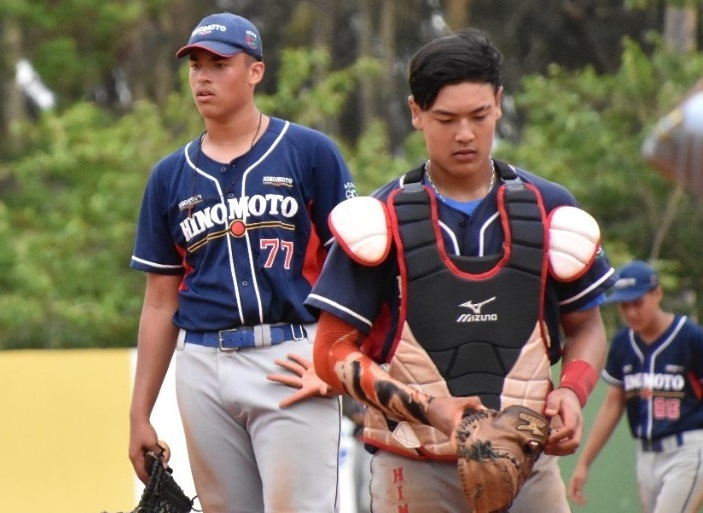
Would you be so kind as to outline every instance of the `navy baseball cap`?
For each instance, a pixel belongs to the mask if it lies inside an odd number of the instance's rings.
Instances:
[[[640,260],[635,260],[619,268],[617,273],[618,278],[613,287],[613,292],[607,297],[606,302],[609,303],[633,301],[641,297],[659,286],[659,277],[655,270],[648,264]]]
[[[176,54],[177,59],[186,56],[194,49],[199,48],[206,50],[222,57],[230,57],[242,51],[250,55],[259,61],[263,61],[263,51],[261,38],[258,30],[248,19],[227,12],[210,15],[202,19],[192,33],[187,45],[179,49]]]

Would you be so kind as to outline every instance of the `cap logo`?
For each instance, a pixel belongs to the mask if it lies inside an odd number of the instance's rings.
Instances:
[[[245,41],[247,45],[253,49],[257,49],[258,47],[258,40],[257,36],[253,31],[249,30],[246,31]]]
[[[624,288],[634,286],[638,283],[637,282],[636,278],[622,278],[618,280],[617,280],[615,284],[613,285],[617,288]]]
[[[205,35],[217,30],[217,31],[226,32],[227,28],[223,25],[219,24],[211,24],[207,25],[198,27],[192,32],[191,37],[197,35]]]

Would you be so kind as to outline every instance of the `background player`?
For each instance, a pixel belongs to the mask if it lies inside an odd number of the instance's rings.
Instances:
[[[316,397],[300,402],[286,400],[291,389],[267,379],[292,352],[301,356],[301,365],[311,358],[317,318],[313,310],[303,304],[320,270],[332,237],[326,222],[334,205],[356,193],[350,174],[337,147],[324,134],[259,112],[253,95],[264,74],[262,43],[257,28],[246,19],[227,12],[204,17],[176,57],[189,57],[189,79],[194,101],[205,123],[205,132],[156,164],[146,185],[131,266],[148,274],[138,337],[138,358],[130,416],[130,458],[139,477],[146,482],[143,452],[156,447],[157,435],[149,419],[175,348],[177,396],[196,490],[205,513],[284,512],[328,513],[336,510],[340,402],[338,397]],[[297,402],[284,410],[278,407],[283,401]]]
[[[448,440],[466,408],[483,404],[500,409],[509,386],[503,362],[496,362],[495,354],[507,354],[501,343],[514,340],[518,362],[538,366],[542,382],[531,371],[511,382],[519,396],[562,422],[549,441],[548,451],[553,455],[574,453],[580,442],[583,423],[582,409],[605,359],[606,338],[598,307],[612,281],[613,270],[602,252],[567,282],[547,273],[542,242],[547,218],[509,227],[539,250],[516,249],[517,237],[507,238],[503,231],[513,220],[498,204],[509,194],[505,183],[539,201],[548,215],[561,206],[574,206],[576,200],[566,189],[523,170],[497,162],[491,157],[502,94],[500,53],[480,31],[470,29],[428,43],[413,56],[409,66],[410,106],[413,126],[423,133],[429,161],[376,191],[374,198],[358,198],[342,205],[352,205],[361,199],[367,208],[352,217],[351,230],[371,228],[369,241],[387,241],[388,247],[362,254],[352,248],[368,249],[367,244],[350,244],[341,234],[307,303],[323,310],[314,349],[315,368],[322,380],[368,405],[364,440],[377,448],[371,462],[371,509],[376,513],[407,511],[416,513],[469,511]],[[534,473],[516,499],[512,511],[523,513],[566,513],[570,510],[555,456],[542,455]],[[511,280],[527,273],[509,271],[528,253],[538,260],[526,288]],[[548,346],[553,360],[564,359],[561,383],[550,393]],[[476,338],[442,353],[437,344],[455,344],[453,329]],[[401,206],[405,193],[421,204],[419,212],[410,200]],[[386,222],[392,222],[394,238],[385,237]],[[375,206],[380,212],[380,223],[370,214]],[[510,274],[507,286],[498,282]],[[510,251],[503,251],[510,238]]]
[[[569,496],[575,503],[583,505],[586,501],[584,490],[590,467],[610,437],[625,410],[632,435],[638,442],[636,468],[642,511],[646,513],[696,513],[703,503],[703,383],[703,330],[687,318],[664,311],[661,307],[663,292],[657,273],[646,262],[635,260],[623,266],[618,272],[619,278],[607,302],[618,303],[621,315],[627,326],[615,333],[602,377],[609,384],[605,399],[593,423],[592,428],[569,483]]]

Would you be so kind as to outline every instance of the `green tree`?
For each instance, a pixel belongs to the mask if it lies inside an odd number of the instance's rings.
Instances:
[[[553,65],[546,76],[532,75],[523,80],[523,90],[516,95],[516,101],[526,118],[520,142],[502,144],[496,153],[570,188],[582,205],[598,219],[602,231],[605,249],[616,266],[632,258],[648,259],[652,254],[655,241],[662,241],[657,256],[663,269],[668,273],[670,287],[699,290],[703,287],[703,269],[697,256],[703,241],[699,227],[703,218],[703,209],[699,200],[688,193],[684,194],[673,213],[669,208],[676,186],[666,180],[645,161],[640,151],[643,142],[657,121],[675,107],[683,95],[703,74],[703,55],[695,53],[682,54],[668,49],[659,36],[651,36],[655,49],[650,57],[632,40],[624,40],[622,64],[616,74],[599,76],[591,67],[573,72]],[[663,221],[669,214],[673,215],[671,223],[663,227]]]
[[[41,116],[36,123],[25,123],[16,134],[23,147],[0,163],[0,235],[6,243],[0,246],[0,263],[5,272],[0,275],[0,348],[35,347],[133,346],[145,277],[128,269],[136,218],[148,172],[155,161],[202,131],[202,123],[193,105],[183,67],[174,88],[161,107],[151,100],[138,101],[126,113],[110,112],[88,101],[78,102]],[[703,215],[700,202],[685,192],[673,210],[669,209],[674,186],[645,163],[639,148],[656,121],[671,110],[686,91],[703,75],[703,56],[694,51],[685,55],[669,50],[659,36],[643,45],[633,40],[624,40],[620,66],[615,73],[602,73],[591,67],[575,70],[553,64],[546,73],[525,76],[514,96],[525,123],[516,142],[504,141],[496,148],[496,155],[568,186],[601,224],[606,249],[615,265],[633,257],[647,258],[655,245],[668,286],[695,292],[703,287],[703,266],[696,257],[703,242],[699,228]],[[390,126],[410,117],[406,107],[391,119],[386,115],[368,119],[358,137],[343,139],[337,131],[361,78],[370,79],[386,72],[376,59],[364,58],[332,71],[333,52],[323,46],[312,50],[301,47],[282,51],[275,86],[257,97],[263,111],[310,125],[333,134],[348,161],[363,194],[423,161],[424,149],[420,135],[411,131],[397,144]],[[661,222],[672,212],[672,222]]]
[[[0,247],[0,260],[6,270],[0,277],[0,348],[45,347],[49,348],[130,346],[134,345],[143,289],[144,274],[129,269],[136,220],[149,170],[158,159],[185,143],[203,129],[201,121],[185,83],[182,91],[171,93],[163,110],[150,101],[139,102],[125,115],[110,114],[89,102],[80,102],[61,112],[45,113],[37,123],[24,123],[21,136],[25,143],[25,153],[0,168],[3,189],[0,204],[0,234],[8,242]],[[319,61],[330,58],[325,51],[309,52],[291,50],[276,93],[259,97],[261,108],[268,113],[285,117],[294,116],[313,126],[323,126],[346,101],[360,74],[372,73],[377,67],[372,60],[365,60],[313,82],[310,77]],[[180,79],[185,82],[185,68]]]
[[[129,116],[114,120],[92,104],[80,103],[59,115],[47,114],[35,125],[26,125],[27,155],[10,163],[4,203],[0,203],[0,228],[6,242],[0,249],[0,259],[7,267],[0,279],[0,324],[2,328],[0,347],[77,347],[130,345],[134,338],[135,318],[141,304],[141,282],[126,271],[130,256],[134,224],[147,171],[155,159],[171,142],[157,110],[149,103],[139,104]]]

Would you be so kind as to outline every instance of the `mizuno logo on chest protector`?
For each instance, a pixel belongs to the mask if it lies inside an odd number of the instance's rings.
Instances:
[[[496,313],[482,312],[482,308],[496,299],[496,295],[486,300],[476,303],[471,300],[461,304],[458,306],[470,309],[471,313],[461,313],[455,321],[459,323],[472,322],[494,322],[498,320],[498,316]]]
[[[541,310],[547,259],[545,249],[546,219],[539,192],[535,187],[524,184],[514,172],[506,171],[501,177],[503,183],[497,191],[495,200],[504,232],[504,243],[500,252],[478,256],[448,253],[438,230],[439,218],[436,200],[423,185],[421,176],[406,176],[403,186],[392,194],[388,201],[401,273],[402,314],[406,330],[421,347],[444,379],[451,394],[460,396],[479,395],[485,404],[499,405],[504,380],[520,359],[526,344],[542,333]]]

